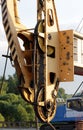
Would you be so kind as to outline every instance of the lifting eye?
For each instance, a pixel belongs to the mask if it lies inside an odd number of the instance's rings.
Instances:
[[[55,78],[55,73],[51,72],[50,73],[50,81],[53,85]]]
[[[53,26],[54,22],[52,9],[48,9],[47,15],[48,14],[47,16],[48,20],[48,26]]]

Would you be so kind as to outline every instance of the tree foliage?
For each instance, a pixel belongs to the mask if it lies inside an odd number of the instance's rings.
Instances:
[[[28,103],[23,100],[24,101],[21,100],[20,102],[20,100],[18,100],[22,98],[18,95],[14,94],[5,94],[7,95],[0,96],[0,114],[1,112],[4,117],[6,121],[27,121],[34,120],[34,116],[33,117],[34,114],[32,110],[32,106],[28,105]],[[21,104],[21,101],[23,102]],[[31,118],[32,116],[33,118]]]
[[[58,97],[60,97],[64,99],[65,101],[67,99],[68,95],[66,94],[64,89],[63,88],[59,88],[58,95]]]
[[[5,79],[2,90],[2,94],[0,96],[0,112],[4,118],[6,122],[7,121],[16,121],[14,122],[19,121],[34,121],[35,117],[33,107],[29,104],[23,100],[19,93],[18,88],[18,84],[19,84],[16,74],[12,75],[14,76],[9,76],[7,80]],[[2,81],[2,77],[0,80],[0,84]]]
[[[4,116],[0,113],[0,121],[2,122],[6,121],[5,120]],[[1,128],[3,124],[0,124],[0,126]]]
[[[15,73],[13,76],[9,76],[7,80],[6,78],[3,84],[2,93],[0,96],[0,114],[1,112],[0,118],[0,122],[1,120],[10,121],[16,121],[14,122],[21,121],[34,121],[35,119],[34,109],[33,109],[32,105],[31,105],[24,101],[20,95],[19,91],[18,90],[19,80],[18,82],[17,76]],[[66,93],[65,95],[65,90],[63,88],[59,88],[58,95],[59,98],[60,96],[65,99],[66,99],[68,95]],[[0,83],[1,85],[2,79],[2,78],[1,76]]]
[[[13,93],[18,94],[19,93],[18,88],[19,82],[16,74],[12,75],[14,76],[9,76],[7,84],[7,93]]]

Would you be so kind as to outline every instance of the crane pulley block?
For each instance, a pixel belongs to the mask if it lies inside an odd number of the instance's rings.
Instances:
[[[18,76],[19,82],[19,89],[22,96],[25,100],[33,105],[37,116],[38,116],[41,121],[47,122],[51,121],[54,116],[56,112],[56,98],[60,81],[71,81],[73,78],[73,32],[72,30],[64,31],[59,31],[58,21],[55,7],[54,0],[37,0],[37,23],[35,27],[34,32],[32,32],[25,27],[20,21],[18,14],[18,11],[17,0],[1,0],[2,18],[5,31],[9,46],[12,59],[14,61],[14,65]]]

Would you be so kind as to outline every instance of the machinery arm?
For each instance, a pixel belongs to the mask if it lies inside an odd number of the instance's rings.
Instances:
[[[37,0],[37,23],[33,33],[32,33],[22,24],[21,23],[18,15],[17,4],[17,0],[1,0],[2,18],[5,31],[9,46],[12,59],[20,82],[19,85],[19,89],[21,93],[23,98],[30,103],[34,105],[34,108],[38,117],[43,121],[45,122],[49,122],[54,117],[56,110],[56,99],[59,83],[61,81],[69,81],[73,80],[73,32],[72,30],[64,31],[60,32],[59,29],[56,11],[54,0]],[[25,48],[22,51],[21,46]]]
[[[27,28],[21,24],[18,16],[17,7],[17,1],[15,0],[3,0],[1,1],[2,13],[2,18],[4,27],[6,34],[6,38],[7,36],[8,43],[10,50],[11,56],[14,63],[15,68],[18,76],[18,78],[20,82],[19,86],[20,90],[23,94],[21,95],[24,95],[24,93],[27,93],[26,97],[29,102],[33,102],[34,98],[34,94],[33,94],[34,92],[32,88],[30,87],[30,83],[33,79],[33,76],[31,72],[30,73],[31,67],[31,62],[32,48],[28,47],[30,46],[30,42],[29,44],[30,41],[32,45],[33,44],[32,41],[33,43],[33,38],[31,37],[33,37],[31,33],[28,33],[28,31],[22,31],[23,30],[27,30]],[[20,45],[18,38],[19,36],[23,42],[23,45]],[[24,44],[24,52],[21,48],[21,46],[23,46]],[[26,48],[30,48],[31,49],[26,49]],[[11,11],[10,9],[11,6]],[[20,33],[21,30],[22,32]]]

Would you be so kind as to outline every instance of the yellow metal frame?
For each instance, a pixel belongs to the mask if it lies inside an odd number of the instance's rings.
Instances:
[[[39,31],[38,34],[32,33],[20,22],[20,19],[18,13],[17,0],[1,0],[2,16],[3,23],[6,34],[6,35],[8,42],[12,59],[14,61],[14,65],[20,82],[20,86],[19,87],[24,98],[29,102],[35,104],[40,118],[45,122],[49,122],[53,117],[55,115],[56,109],[56,102],[55,102],[57,94],[59,83],[61,81],[72,81],[73,79],[73,72],[74,74],[73,65],[73,31],[71,30],[64,31],[60,31],[59,28],[56,10],[54,0],[42,0],[40,3],[40,0],[37,0],[37,24],[39,21],[43,21],[42,23],[44,31],[42,32]],[[36,38],[34,41],[34,36],[39,39],[39,37],[43,38],[44,44],[43,42],[43,47],[40,42],[37,43],[39,47],[35,48],[35,44]],[[20,40],[17,38],[20,38],[23,42],[22,46],[24,46],[24,50],[21,49]],[[33,54],[37,54],[35,55],[35,59],[36,60],[32,61],[33,57]],[[39,82],[41,78],[42,76],[42,86]],[[44,107],[46,111],[46,115],[43,114],[45,114],[43,109]],[[39,58],[42,58],[42,65],[40,61],[41,59]],[[42,69],[43,68],[41,73],[41,67],[43,65]],[[44,97],[44,99],[42,99],[42,94]],[[39,92],[39,88],[43,88],[40,90]],[[34,71],[33,73],[33,69],[34,67]],[[38,30],[38,25],[37,28]],[[48,112],[48,117],[47,115]]]

